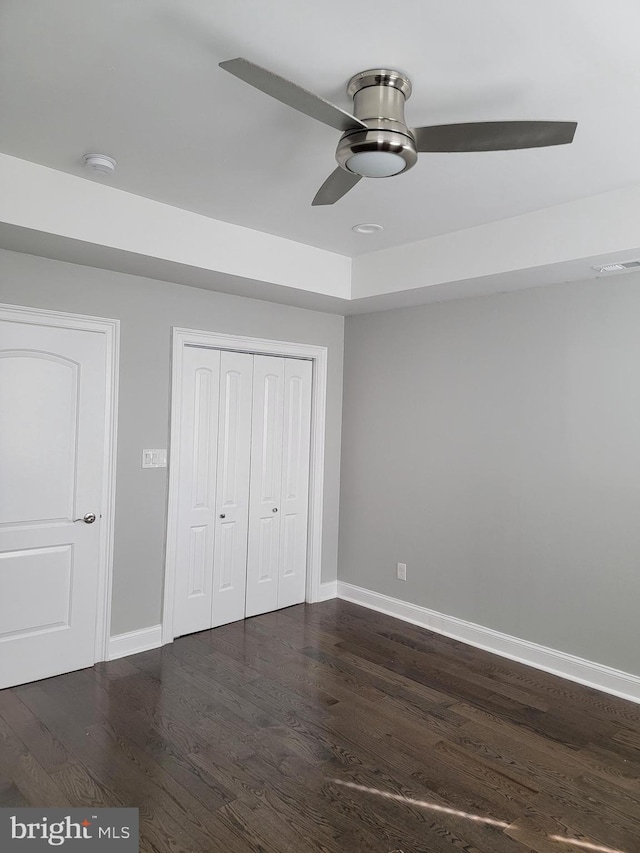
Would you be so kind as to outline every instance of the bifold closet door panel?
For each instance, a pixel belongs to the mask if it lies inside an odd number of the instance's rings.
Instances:
[[[306,581],[312,364],[308,361],[194,347],[184,348],[181,405],[181,444],[174,464],[178,465],[178,525],[174,617],[174,636],[200,631],[304,601]]]
[[[222,351],[221,356],[220,372],[215,537],[213,568],[213,595],[211,628],[244,618],[246,581],[251,430],[253,362],[253,354]]]
[[[312,362],[295,359],[285,359],[282,477],[280,508],[280,542],[278,595],[277,606],[281,608],[301,603],[305,600],[307,552],[311,404]]]
[[[249,617],[278,608],[279,552],[281,518],[280,503],[282,472],[282,437],[284,410],[284,386],[285,358],[255,355],[254,360],[253,405],[251,451],[251,462],[246,602],[245,616]]]
[[[219,394],[220,351],[185,346],[183,357],[181,416],[181,439],[177,463],[179,467],[178,488],[178,507],[177,558],[174,597],[174,636],[208,629],[211,623],[212,593],[212,569],[214,553],[215,484]]]

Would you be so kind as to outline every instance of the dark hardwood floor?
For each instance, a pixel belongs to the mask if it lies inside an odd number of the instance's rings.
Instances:
[[[0,692],[0,806],[137,806],[141,813],[141,851],[205,853],[209,851],[284,853],[361,851],[419,853],[584,853],[590,851],[640,852],[640,707],[489,654],[345,602],[331,601],[313,606],[300,606],[180,639],[166,647],[63,676]]]

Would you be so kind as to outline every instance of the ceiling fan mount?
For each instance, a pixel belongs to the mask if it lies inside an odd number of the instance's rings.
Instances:
[[[464,123],[411,128],[407,126],[404,115],[404,106],[412,91],[411,81],[398,71],[386,69],[370,69],[354,75],[347,84],[347,93],[353,100],[353,113],[348,112],[315,94],[243,58],[239,58],[219,63],[221,68],[287,105],[342,132],[336,152],[337,166],[321,187],[311,203],[315,206],[335,203],[364,177],[389,177],[407,171],[416,164],[419,152],[457,152],[500,151],[567,144],[573,141],[577,123],[569,121],[508,121]]]
[[[353,76],[347,86],[347,93],[354,101],[354,116],[364,124],[366,129],[357,128],[343,133],[336,151],[336,160],[342,168],[361,177],[387,177],[409,170],[417,161],[415,138],[407,126],[404,115],[405,102],[410,97],[412,89],[410,80],[399,72],[385,69],[370,69]]]

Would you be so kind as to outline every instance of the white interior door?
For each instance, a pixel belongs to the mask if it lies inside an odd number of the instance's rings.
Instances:
[[[253,359],[252,354],[222,351],[221,355],[217,469],[216,521],[213,569],[213,594],[211,628],[245,618],[248,509],[250,465]]]
[[[277,607],[281,608],[301,603],[305,600],[307,556],[309,473],[311,406],[312,361],[285,358],[282,476],[280,507],[280,536],[279,577]]]
[[[0,687],[29,682],[94,664],[97,596],[99,571],[102,482],[104,466],[107,371],[105,335],[95,332],[4,320],[0,326]],[[89,513],[96,514],[94,523],[73,522]]]
[[[177,463],[179,467],[178,502],[177,559],[174,599],[174,636],[209,629],[211,624],[213,582],[212,571],[214,552],[220,358],[220,350],[185,347],[183,357],[181,416],[181,443]]]
[[[253,404],[250,487],[246,603],[245,613],[247,617],[277,609],[280,547],[282,467],[282,435],[284,415],[284,358],[255,355],[254,361]]]

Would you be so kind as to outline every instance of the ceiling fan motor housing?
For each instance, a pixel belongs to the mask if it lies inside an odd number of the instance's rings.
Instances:
[[[405,121],[404,112],[405,101],[411,96],[411,84],[408,78],[396,71],[384,69],[373,69],[356,74],[348,83],[347,92],[354,100],[354,115],[367,125],[367,130],[356,129],[345,132],[341,138],[336,153],[336,161],[345,170],[370,177],[385,177],[408,170],[417,162],[415,140]],[[380,173],[375,173],[380,162]],[[364,163],[364,170],[360,171]]]

